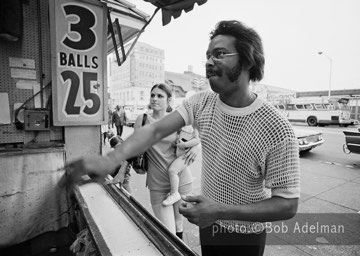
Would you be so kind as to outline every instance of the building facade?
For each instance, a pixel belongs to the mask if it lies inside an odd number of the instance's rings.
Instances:
[[[110,104],[112,109],[117,105],[144,106],[148,105],[149,101],[150,90],[153,85],[157,83],[166,83],[173,89],[173,105],[179,105],[188,92],[195,93],[209,88],[209,82],[205,77],[194,73],[190,65],[185,73],[180,73],[165,71],[164,63],[165,57],[164,50],[157,48],[145,43],[137,42],[131,51],[125,62],[119,67],[114,52],[108,56],[108,83],[110,99]]]
[[[115,54],[113,53],[108,56],[108,79],[111,102],[112,107],[118,105],[127,105],[142,106],[148,104],[149,93],[152,86],[157,83],[164,82],[164,50],[157,48],[145,43],[137,42],[131,51],[125,62],[120,66],[118,66]]]
[[[191,66],[189,66],[187,71],[184,71],[184,73],[180,73],[165,71],[165,83],[169,84],[173,90],[173,103],[174,107],[179,106],[186,97],[198,92],[209,89],[210,87],[208,80],[204,76],[194,73]]]

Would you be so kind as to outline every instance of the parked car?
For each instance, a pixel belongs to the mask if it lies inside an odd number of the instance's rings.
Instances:
[[[324,143],[323,135],[321,131],[318,131],[306,129],[302,129],[298,127],[293,127],[296,136],[298,140],[299,146],[299,151],[302,152],[306,152],[312,150],[312,149],[321,145]]]
[[[345,136],[345,144],[343,145],[343,149],[344,153],[349,154],[351,153],[360,154],[360,128],[357,128],[357,130],[349,131],[343,131],[343,132]]]
[[[137,117],[138,116],[141,114],[146,113],[147,110],[145,106],[139,106],[135,107],[127,105],[127,106],[124,107],[125,112],[126,116],[126,125],[132,127],[133,127]]]

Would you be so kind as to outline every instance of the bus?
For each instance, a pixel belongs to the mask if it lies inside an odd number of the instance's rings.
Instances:
[[[350,117],[351,112],[349,104],[348,106],[349,99],[345,98],[341,98],[339,99],[330,99],[328,103],[324,103],[304,102],[296,101],[296,103],[274,104],[275,107],[291,122],[301,122],[306,123],[310,126],[338,125],[342,127],[346,127],[355,123]]]

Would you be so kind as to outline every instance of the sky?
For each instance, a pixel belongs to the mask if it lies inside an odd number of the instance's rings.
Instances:
[[[195,73],[205,76],[205,55],[209,42],[209,34],[218,21],[236,19],[257,31],[262,39],[265,55],[265,76],[260,83],[297,91],[307,91],[353,89],[360,89],[360,0],[209,0],[199,7],[196,3],[194,9],[187,13],[183,12],[179,18],[173,20],[166,26],[162,25],[160,10],[138,40],[151,45],[165,50],[165,70],[179,73],[183,73],[191,65]],[[155,9],[153,5],[141,0],[128,0],[141,10],[151,15]],[[319,55],[320,50],[325,54]]]

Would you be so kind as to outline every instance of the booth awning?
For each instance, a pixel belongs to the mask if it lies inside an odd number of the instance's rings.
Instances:
[[[143,0],[151,3],[155,6],[162,9],[162,20],[163,26],[167,25],[171,20],[171,16],[175,19],[181,16],[182,11],[188,12],[192,10],[194,8],[194,4],[197,3],[197,5],[201,5],[207,2],[207,0]]]
[[[151,21],[157,12],[161,9],[162,11],[162,22],[164,26],[170,23],[171,17],[176,18],[180,17],[183,10],[187,12],[191,11],[194,7],[195,2],[196,4],[201,5],[207,2],[207,0],[143,0],[150,3],[157,7],[151,16],[136,8],[136,6],[130,2],[123,0],[102,0],[107,4],[108,10],[108,27],[107,50],[108,54],[115,51],[119,67],[124,62],[131,51],[137,40],[146,27]],[[127,47],[127,51],[126,53],[124,45],[130,42],[132,39],[133,41],[131,47]]]
[[[121,44],[119,35],[119,31],[117,31],[117,25],[118,23],[121,31],[122,44],[125,44],[135,38],[142,33],[142,28],[146,25],[150,18],[150,15],[136,8],[136,6],[126,1],[120,0],[106,0],[106,2],[109,12],[111,20],[112,28],[109,27],[108,32],[107,48],[109,53],[114,52],[114,42],[111,35],[111,29],[114,29],[114,33],[117,47],[121,47]]]

